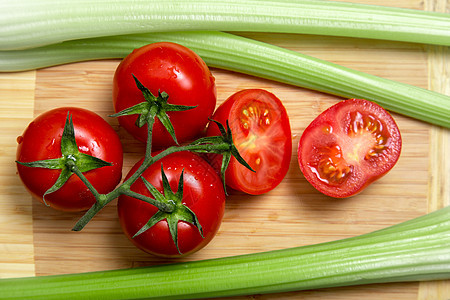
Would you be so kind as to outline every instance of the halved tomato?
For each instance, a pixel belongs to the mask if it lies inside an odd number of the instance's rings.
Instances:
[[[245,89],[234,94],[218,107],[212,118],[223,124],[228,120],[233,137],[233,141],[241,155],[255,172],[249,170],[232,157],[225,176],[227,185],[234,189],[255,195],[265,193],[276,187],[284,178],[289,168],[292,151],[292,142],[291,131],[288,114],[282,103],[274,94],[262,89]],[[208,136],[221,135],[216,124],[210,123],[207,132]],[[222,158],[216,156],[212,163],[220,168]]]
[[[299,166],[306,179],[319,191],[331,197],[342,198],[357,194],[374,181],[386,174],[396,163],[401,153],[402,141],[399,129],[395,121],[389,113],[380,106],[370,101],[359,99],[349,99],[338,103],[329,108],[319,115],[305,130],[299,142],[298,153]]]

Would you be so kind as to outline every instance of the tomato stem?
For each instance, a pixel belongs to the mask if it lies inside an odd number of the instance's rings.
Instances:
[[[221,136],[201,138],[188,145],[183,146],[179,146],[175,134],[173,127],[166,113],[168,111],[183,111],[195,108],[190,106],[174,105],[167,103],[168,95],[160,92],[157,98],[133,75],[137,87],[141,90],[146,101],[121,111],[113,115],[115,117],[134,114],[139,114],[136,126],[141,127],[147,124],[147,140],[145,154],[143,162],[133,174],[113,191],[105,195],[99,194],[82,173],[75,165],[75,161],[70,162],[72,168],[93,194],[96,198],[96,202],[75,225],[73,230],[77,231],[82,229],[105,205],[121,195],[126,195],[151,204],[158,208],[161,213],[170,214],[176,209],[176,205],[165,201],[159,201],[138,193],[131,191],[131,186],[135,181],[139,179],[146,169],[152,164],[166,156],[176,152],[189,151],[203,153],[216,153],[223,154],[224,158],[224,162],[221,169],[223,186],[226,194],[225,171],[232,155],[242,164],[253,171],[246,161],[242,158],[233,142],[231,130],[227,121],[226,128],[217,121],[213,121],[220,128]],[[172,146],[153,156],[152,155],[152,135],[156,116],[161,121],[172,137],[178,146]],[[185,214],[189,220],[197,220],[196,215],[193,212]],[[197,226],[201,232],[200,223]],[[163,170],[161,170],[162,176],[164,176]],[[191,221],[196,224],[199,222]]]
[[[156,200],[138,193],[131,191],[130,187],[143,173],[150,165],[166,156],[174,153],[183,151],[204,152],[211,152],[219,150],[225,151],[231,147],[225,143],[213,144],[192,144],[184,146],[172,146],[159,153],[153,157],[151,154],[151,148],[152,126],[148,126],[148,138],[145,156],[143,162],[135,173],[134,173],[114,190],[107,194],[99,194],[97,191],[78,168],[73,168],[75,173],[85,184],[93,194],[97,201],[78,221],[72,229],[74,231],[81,231],[91,219],[107,204],[121,195],[126,195],[149,203],[155,206],[161,211],[165,213],[170,213],[175,209],[173,205],[169,203],[160,202]],[[148,125],[154,124],[154,122],[149,121]]]
[[[158,201],[154,199],[135,192],[130,190],[125,190],[124,189],[123,194],[151,204],[158,208],[161,211],[165,213],[170,213],[174,211],[174,206],[172,203],[168,202],[166,203]]]
[[[143,163],[139,166],[138,170],[134,173],[114,190],[107,194],[99,194],[82,173],[79,169],[75,168],[75,172],[92,192],[98,201],[81,217],[72,230],[77,231],[82,230],[87,223],[106,205],[113,200],[123,194],[149,203],[153,205],[163,212],[168,213],[172,212],[175,208],[169,203],[160,202],[148,197],[130,190],[131,185],[138,179],[149,166],[166,156],[177,152],[188,151],[203,153],[229,153],[234,156],[239,156],[238,160],[242,160],[229,136],[225,139],[219,136],[215,137],[201,138],[188,145],[182,146],[172,146],[154,156],[151,153],[151,146],[152,126],[148,126],[148,138],[146,151]],[[154,124],[152,121],[147,124]],[[225,181],[224,186],[225,189]]]
[[[111,201],[96,201],[92,207],[81,217],[72,229],[72,231],[81,231],[90,220],[108,203]],[[100,197],[96,199],[100,199]]]
[[[80,170],[75,163],[71,160],[70,160],[66,162],[66,165],[70,166],[70,171],[71,171],[77,175],[80,179],[85,184],[95,197],[97,201],[99,200],[101,195],[89,181]]]
[[[151,158],[152,156],[152,141],[153,125],[156,119],[152,118],[147,121],[147,129],[148,127],[147,134],[147,140],[146,145],[145,158],[143,159],[147,160]]]

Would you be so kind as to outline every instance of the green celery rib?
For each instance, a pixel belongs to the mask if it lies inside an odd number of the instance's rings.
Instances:
[[[376,102],[389,110],[424,121],[444,127],[450,128],[450,97],[442,94],[421,88],[371,75],[299,53],[294,51],[227,33],[226,32],[179,32],[153,33],[97,38],[71,41],[37,48],[22,50],[0,51],[0,71],[19,71],[78,61],[98,59],[122,58],[129,54],[133,49],[149,43],[164,41],[169,41],[185,45],[193,50],[201,56],[209,66],[235,71],[348,98],[362,98]]]
[[[427,215],[374,232],[351,238],[319,244],[238,256],[174,264],[119,270],[63,275],[6,279],[0,280],[0,293],[4,299],[160,299],[202,298],[270,293],[387,282],[435,280],[450,278],[450,206]]]
[[[450,46],[450,18],[449,14],[409,9],[341,2],[314,0],[162,0],[62,0],[58,1],[48,0],[14,0],[0,3],[0,49],[5,50],[36,47],[68,40],[96,37],[148,32],[202,30],[279,32],[329,35],[391,40],[444,45]]]

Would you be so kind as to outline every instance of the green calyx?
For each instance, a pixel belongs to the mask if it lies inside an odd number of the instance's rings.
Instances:
[[[226,124],[226,128],[219,122],[214,120],[210,120],[217,125],[220,131],[221,136],[216,136],[204,137],[195,141],[190,145],[197,145],[202,144],[211,145],[203,150],[194,150],[197,152],[210,153],[214,153],[221,154],[222,156],[221,173],[222,181],[225,193],[227,194],[226,188],[225,177],[225,173],[230,161],[233,155],[237,161],[251,171],[255,172],[251,167],[240,154],[233,141],[233,138],[231,130],[227,119]]]
[[[82,173],[105,166],[111,166],[112,164],[90,155],[80,152],[75,139],[75,133],[72,118],[68,112],[61,140],[61,157],[53,159],[40,160],[31,162],[23,162],[15,161],[19,164],[29,167],[52,169],[58,169],[62,171],[53,186],[46,191],[43,196],[43,200],[46,205],[45,196],[56,191],[62,187],[77,170]]]
[[[183,221],[194,225],[198,230],[203,239],[203,230],[194,212],[188,207],[182,203],[183,193],[183,186],[184,168],[181,174],[176,193],[173,192],[164,171],[162,163],[161,165],[161,172],[163,187],[163,194],[159,192],[156,188],[143,177],[141,177],[146,187],[157,201],[165,203],[172,208],[164,211],[160,210],[153,215],[148,221],[133,237],[133,238],[139,235],[149,229],[161,220],[166,220],[169,228],[170,233],[174,242],[178,252],[182,254],[179,248],[178,241],[178,222]]]
[[[173,105],[168,103],[169,96],[167,93],[159,91],[157,97],[152,94],[150,90],[143,85],[134,75],[132,75],[138,88],[143,94],[145,101],[139,103],[131,107],[125,109],[115,114],[111,115],[111,117],[115,117],[139,114],[139,115],[136,121],[136,126],[141,127],[147,124],[152,125],[154,121],[155,117],[157,117],[172,137],[176,144],[178,144],[174,129],[166,112],[175,111],[186,111],[195,108],[196,106]]]

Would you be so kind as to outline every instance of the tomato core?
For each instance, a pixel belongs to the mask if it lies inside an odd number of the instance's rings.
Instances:
[[[244,153],[244,158],[250,159],[246,161],[256,170],[261,164],[262,158],[259,154],[261,148],[266,147],[270,144],[270,140],[267,131],[271,123],[269,112],[269,109],[262,103],[258,102],[256,103],[252,102],[241,109],[241,116],[240,121],[241,129],[240,134],[235,135],[235,143],[240,153]]]
[[[348,131],[348,135],[354,139],[358,138],[362,139],[362,143],[357,144],[367,145],[367,147],[362,148],[360,153],[356,154],[355,157],[364,157],[364,159],[369,160],[383,154],[383,152],[386,148],[386,146],[389,142],[390,138],[388,134],[384,128],[386,127],[381,120],[377,120],[375,116],[369,115],[363,116],[359,111],[354,113],[350,114],[352,122],[350,123]]]

